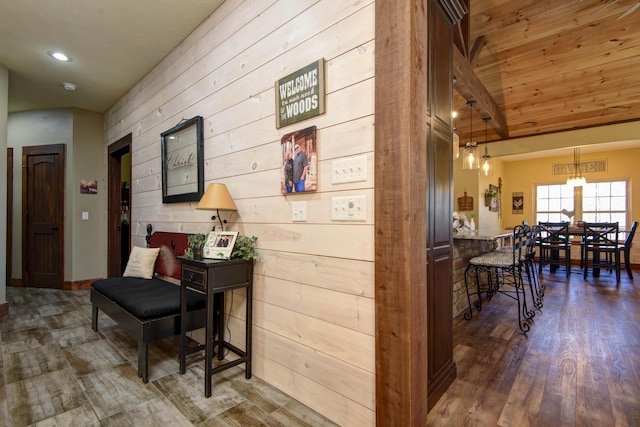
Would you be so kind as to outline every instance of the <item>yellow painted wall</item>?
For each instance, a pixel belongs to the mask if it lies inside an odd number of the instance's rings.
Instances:
[[[525,219],[531,223],[535,221],[535,186],[542,184],[560,184],[565,183],[568,175],[553,175],[553,163],[573,163],[573,155],[565,156],[551,157],[508,162],[504,162],[504,196],[506,207],[503,220],[503,226],[511,226],[519,224]],[[635,218],[634,213],[640,212],[640,190],[632,184],[640,181],[640,168],[636,162],[640,157],[640,149],[633,149],[581,154],[581,162],[592,160],[607,160],[607,172],[588,173],[584,174],[588,182],[628,179],[632,190],[629,203],[628,227]],[[524,213],[520,215],[514,215],[510,207],[512,192],[523,192],[525,197],[524,204]]]
[[[566,182],[568,175],[553,175],[553,163],[573,163],[573,155],[571,155],[540,158],[506,162],[503,163],[503,197],[504,211],[502,226],[507,227],[521,224],[524,219],[530,223],[535,223],[535,186],[542,184],[560,184]],[[640,157],[640,148],[609,151],[581,153],[581,162],[592,160],[607,160],[607,172],[587,173],[583,174],[588,182],[627,179],[631,190],[628,202],[629,207],[626,228],[630,227],[632,222],[640,218],[640,187],[633,184],[640,182],[640,169],[637,162]],[[516,215],[512,213],[511,200],[513,192],[524,192],[524,207],[522,215]],[[632,263],[640,263],[640,248],[636,248],[632,253]],[[575,222],[581,218],[574,218]]]
[[[478,170],[462,170],[461,154],[460,158],[454,160],[453,164],[454,174],[454,202],[453,211],[460,211],[458,203],[458,199],[466,194],[469,197],[473,197],[474,206],[473,211],[464,211],[469,219],[473,213],[475,217],[476,229],[489,233],[495,233],[501,231],[503,227],[500,212],[491,212],[488,207],[484,205],[484,192],[488,189],[490,184],[499,187],[499,177],[504,183],[504,169],[503,162],[498,158],[493,158],[494,173],[489,176],[479,176]],[[504,212],[505,197],[503,191],[502,201],[503,205],[502,212]]]

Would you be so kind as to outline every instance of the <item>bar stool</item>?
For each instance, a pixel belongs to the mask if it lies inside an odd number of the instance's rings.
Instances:
[[[540,282],[538,272],[535,264],[536,262],[536,249],[541,233],[541,227],[537,225],[530,227],[526,225],[522,225],[527,233],[525,256],[525,263],[528,281],[535,307],[539,309],[543,307],[543,301],[545,286]]]
[[[511,250],[501,250],[491,252],[471,258],[465,272],[465,284],[468,300],[468,310],[464,314],[465,319],[469,320],[473,317],[472,304],[480,312],[482,308],[482,297],[485,293],[488,301],[496,293],[503,294],[517,301],[518,307],[518,327],[525,335],[530,329],[529,321],[535,316],[535,311],[527,309],[525,285],[522,271],[526,261],[526,254],[527,232],[523,226],[517,225],[514,229]],[[475,290],[470,289],[469,280],[475,281]],[[470,301],[472,296],[476,297],[475,302]]]

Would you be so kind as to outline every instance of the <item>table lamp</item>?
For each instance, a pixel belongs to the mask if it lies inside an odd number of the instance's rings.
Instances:
[[[233,211],[237,211],[236,205],[231,197],[225,184],[217,183],[210,183],[195,209],[200,210],[215,210],[216,214],[210,219],[214,220],[217,218],[220,222],[221,230],[224,231],[224,223],[227,223],[227,220],[222,220],[219,213],[220,210]],[[212,230],[215,231],[215,224]]]

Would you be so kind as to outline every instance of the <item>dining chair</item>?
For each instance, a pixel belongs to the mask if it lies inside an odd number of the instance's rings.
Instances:
[[[626,269],[629,278],[633,280],[633,276],[631,266],[630,252],[633,242],[633,240],[638,223],[637,221],[634,221],[630,230],[627,234],[624,243],[618,245],[618,252],[624,254],[624,265]],[[621,264],[622,267],[622,261]]]
[[[540,232],[540,236],[537,243],[539,250],[539,271],[541,273],[544,265],[549,265],[551,273],[558,267],[564,266],[568,278],[571,271],[571,241],[569,233],[569,222],[539,222]],[[559,257],[563,251],[563,258]]]
[[[620,252],[618,248],[619,244],[618,242],[619,226],[617,222],[613,223],[605,222],[585,222],[582,240],[584,243],[584,261],[583,276],[586,281],[589,270],[591,268],[593,277],[598,277],[600,273],[601,269],[615,270],[617,283],[620,281]]]

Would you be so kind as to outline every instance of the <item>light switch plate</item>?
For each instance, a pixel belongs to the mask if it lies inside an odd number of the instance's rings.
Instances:
[[[367,179],[367,155],[362,155],[353,157],[338,159],[332,161],[332,184],[336,184],[353,182],[366,181]]]
[[[307,207],[305,201],[300,201],[291,203],[292,215],[292,221],[296,222],[297,221],[306,221],[307,217]]]
[[[333,197],[331,205],[331,219],[335,221],[366,221],[366,196],[360,196]]]

